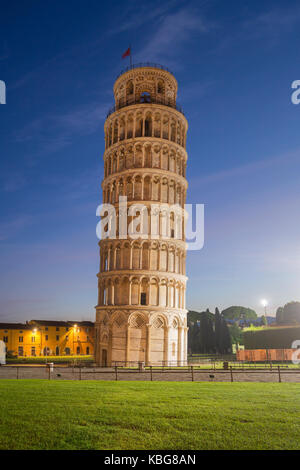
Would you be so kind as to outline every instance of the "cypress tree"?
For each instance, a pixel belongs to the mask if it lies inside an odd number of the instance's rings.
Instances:
[[[222,347],[223,351],[222,351],[224,354],[229,353],[231,353],[232,349],[232,342],[231,337],[228,326],[224,318],[222,317],[221,321],[222,327]]]
[[[215,333],[212,319],[208,318],[207,329],[207,346],[210,353],[214,353],[215,351]]]
[[[195,322],[191,324],[189,330],[189,347],[192,353],[198,353],[199,351],[199,327],[197,322]]]
[[[221,316],[218,308],[216,308],[215,311],[215,346],[216,352],[221,354],[222,352],[222,331]]]
[[[204,314],[200,322],[199,338],[199,342],[201,353],[206,353],[207,351],[207,316],[205,315]]]

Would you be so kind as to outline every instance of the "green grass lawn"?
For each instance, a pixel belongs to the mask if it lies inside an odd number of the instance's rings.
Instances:
[[[291,383],[249,383],[153,382],[65,381],[27,380],[0,380],[0,449],[300,449],[300,385]]]

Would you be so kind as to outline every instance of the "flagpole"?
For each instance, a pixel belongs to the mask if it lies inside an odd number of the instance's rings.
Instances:
[[[130,66],[132,69],[132,52],[131,43],[129,47],[130,47]]]

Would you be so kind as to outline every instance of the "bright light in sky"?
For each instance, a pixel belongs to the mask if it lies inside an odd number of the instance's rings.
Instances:
[[[265,307],[268,305],[268,301],[266,299],[262,299],[261,302],[262,306]]]

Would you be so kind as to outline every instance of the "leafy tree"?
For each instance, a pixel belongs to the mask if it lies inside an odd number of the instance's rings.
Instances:
[[[293,324],[300,323],[300,302],[293,301],[284,305],[283,310],[282,316],[283,318],[283,322],[286,324]]]
[[[203,317],[204,316],[210,316],[208,317],[214,320],[214,314],[212,313],[207,309],[208,310],[200,312],[194,311],[188,311],[187,318],[188,323],[193,323],[197,321],[200,321]]]
[[[266,315],[262,315],[261,320],[261,324],[262,326],[266,326],[267,324],[267,320],[265,316]]]
[[[222,316],[223,314],[224,318],[232,320],[237,319],[246,319],[253,320],[257,318],[257,315],[255,311],[249,308],[244,307],[240,306],[231,306],[222,311]]]
[[[243,332],[241,328],[236,324],[234,324],[228,326],[231,338],[232,344],[242,344],[244,343],[243,338]]]
[[[283,315],[283,307],[279,307],[276,312],[276,323],[279,324],[283,324],[284,320]]]

